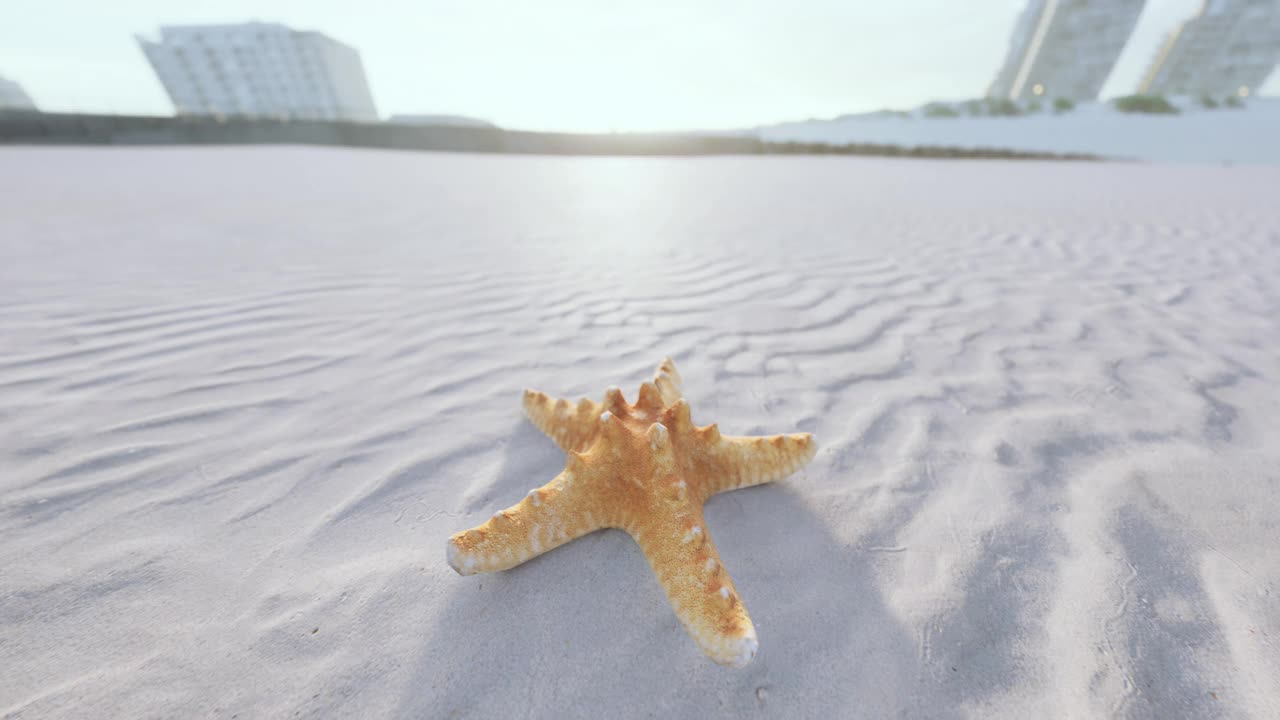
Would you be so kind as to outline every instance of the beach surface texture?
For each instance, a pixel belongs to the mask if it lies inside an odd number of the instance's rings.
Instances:
[[[1280,708],[1280,167],[812,158],[553,158],[265,148],[0,148],[0,718],[566,717],[1276,718]],[[677,362],[696,424],[717,423],[726,435],[812,432],[821,449],[804,469],[783,481],[716,496],[705,505],[706,526],[759,634],[759,653],[741,670],[713,664],[684,631],[636,543],[620,530],[597,531],[507,571],[461,578],[446,563],[445,540],[513,504],[563,470],[565,454],[520,414],[526,386],[574,399],[620,385],[629,401],[665,355]]]

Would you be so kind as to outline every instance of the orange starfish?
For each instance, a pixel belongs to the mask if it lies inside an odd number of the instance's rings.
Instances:
[[[462,575],[509,569],[578,537],[605,528],[625,529],[640,545],[681,622],[707,655],[719,663],[741,668],[752,660],[758,647],[756,632],[706,529],[701,507],[715,493],[782,479],[805,465],[816,453],[816,445],[810,433],[764,437],[722,437],[716,425],[698,428],[691,421],[689,404],[681,397],[681,380],[669,357],[658,367],[654,380],[641,384],[636,404],[628,404],[618,388],[607,389],[603,404],[584,399],[575,405],[528,389],[522,405],[530,421],[568,453],[567,468],[553,480],[478,527],[456,534],[448,540],[447,562]]]

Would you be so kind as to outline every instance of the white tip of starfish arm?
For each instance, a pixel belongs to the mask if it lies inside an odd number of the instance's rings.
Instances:
[[[471,575],[476,573],[476,561],[474,557],[463,557],[464,554],[451,537],[447,542],[447,560],[449,565],[453,569],[460,575]]]
[[[729,644],[730,653],[728,661],[724,664],[734,668],[741,668],[747,666],[754,658],[760,646],[753,626],[747,633]]]
[[[801,456],[803,459],[802,465],[807,463],[815,457],[819,448],[819,444],[812,434],[808,433],[802,433],[796,437],[806,444],[806,450]]]
[[[682,393],[682,388],[679,376],[674,373],[674,368],[669,372],[665,370],[660,366],[653,382],[659,392],[664,405],[669,405],[681,399]]]
[[[522,408],[526,416],[537,423],[537,410],[545,395],[537,391],[530,389],[525,389],[522,400]]]
[[[655,377],[665,375],[670,379],[676,389],[680,388],[682,384],[682,378],[677,370],[673,361],[670,357],[666,357],[658,366],[655,372]]]
[[[719,664],[736,669],[740,669],[750,664],[758,652],[759,644],[754,627],[749,627],[741,634],[712,641],[711,647],[703,647],[709,657]]]

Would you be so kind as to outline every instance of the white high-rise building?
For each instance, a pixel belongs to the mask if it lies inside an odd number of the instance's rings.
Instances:
[[[1218,96],[1230,94],[1248,95],[1262,85],[1280,61],[1280,0],[1207,0],[1198,14],[1184,22],[1168,36],[1147,71],[1139,87],[1139,92],[1157,94],[1189,94]]]
[[[18,110],[33,111],[37,109],[33,101],[18,82],[0,76],[0,110]]]
[[[378,118],[358,51],[316,31],[297,31],[280,24],[252,22],[232,25],[162,26],[158,42],[139,36],[138,40],[179,115],[239,115],[376,122]]]
[[[1085,101],[1097,98],[1130,36],[1145,5],[1145,0],[1030,0],[1016,23],[1005,62],[988,90],[988,97],[1020,101],[1041,96]]]

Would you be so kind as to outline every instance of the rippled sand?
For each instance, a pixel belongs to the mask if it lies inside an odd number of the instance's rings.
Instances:
[[[839,158],[568,159],[403,154],[312,149],[4,149],[0,163],[0,717],[819,717],[1278,717],[1280,709],[1280,226],[1280,168],[903,161]],[[444,538],[511,504],[561,469],[563,455],[519,416],[524,386],[575,397],[619,383],[630,396],[664,354],[678,361],[696,420],[736,434],[813,431],[823,448],[808,469],[782,483],[717,497],[706,508],[709,527],[759,630],[760,655],[741,672],[712,665],[684,633],[634,542],[618,531],[596,533],[503,574],[460,578],[444,563]]]

